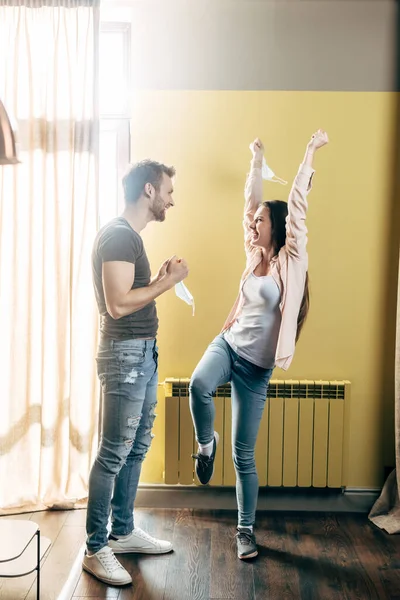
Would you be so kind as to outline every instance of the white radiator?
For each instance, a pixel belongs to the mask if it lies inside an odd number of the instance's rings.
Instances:
[[[265,408],[256,445],[256,461],[260,484],[265,486],[310,487],[322,487],[339,488],[345,485],[345,430],[347,410],[350,398],[350,381],[312,381],[272,380],[269,385]],[[165,382],[165,483],[190,485],[197,482],[194,473],[194,462],[190,455],[197,449],[189,407],[188,388],[189,380],[168,378]],[[219,486],[235,486],[235,475],[232,458],[231,435],[231,413],[230,384],[218,388],[214,398],[216,411],[215,430],[219,432],[220,441],[216,458],[214,476],[210,485]]]

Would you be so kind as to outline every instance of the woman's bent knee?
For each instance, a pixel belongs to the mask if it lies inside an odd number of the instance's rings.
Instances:
[[[210,386],[207,376],[204,374],[195,372],[192,377],[189,386],[189,393],[195,397],[211,397],[213,392]]]

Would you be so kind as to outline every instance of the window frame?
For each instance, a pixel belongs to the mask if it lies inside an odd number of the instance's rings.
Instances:
[[[127,169],[130,162],[131,152],[131,136],[130,125],[131,113],[130,109],[131,69],[131,24],[127,22],[120,22],[100,21],[100,35],[106,35],[109,33],[119,33],[123,38],[123,44],[124,78],[126,82],[124,104],[122,112],[99,113],[100,129],[100,152],[101,150],[101,137],[102,133],[114,133],[116,137],[116,150],[117,180],[116,198],[109,201],[115,201],[115,215],[120,213],[124,204],[122,183],[122,179]],[[101,199],[101,173],[99,173],[100,181],[100,204],[102,204]],[[107,212],[102,210],[100,205],[99,210],[99,216]],[[105,225],[105,222],[100,222],[99,226]]]
[[[124,103],[124,110],[121,112],[104,113],[100,112],[100,119],[110,118],[111,119],[130,118],[130,100],[131,78],[131,24],[126,22],[112,22],[104,21],[100,23],[100,36],[110,33],[119,33],[123,39],[123,59],[124,63],[123,68],[126,83]]]

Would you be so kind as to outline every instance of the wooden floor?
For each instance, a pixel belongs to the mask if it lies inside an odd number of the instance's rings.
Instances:
[[[256,531],[260,557],[252,562],[245,563],[237,559],[235,552],[235,513],[220,511],[141,509],[136,512],[136,524],[154,535],[173,540],[174,552],[163,556],[120,556],[121,561],[131,574],[134,581],[133,587],[113,588],[102,584],[80,570],[85,538],[85,511],[45,512],[3,518],[18,518],[31,519],[40,524],[42,534],[51,538],[53,543],[43,563],[42,572],[41,600],[102,599],[129,600],[201,600],[233,598],[243,600],[332,600],[336,599],[379,600],[400,600],[400,536],[389,536],[368,522],[366,515],[354,514],[323,515],[308,513],[282,513],[272,512],[259,514]],[[34,574],[20,579],[0,579],[0,600],[35,600]]]

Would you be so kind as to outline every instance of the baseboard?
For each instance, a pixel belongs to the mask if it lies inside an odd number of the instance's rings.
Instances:
[[[326,512],[351,512],[368,513],[381,492],[379,489],[350,488],[346,489],[288,488],[263,488],[259,490],[258,510],[275,511],[303,511]],[[205,486],[159,485],[141,484],[138,490],[135,506],[145,508],[185,508],[215,510],[237,510],[235,488]]]

